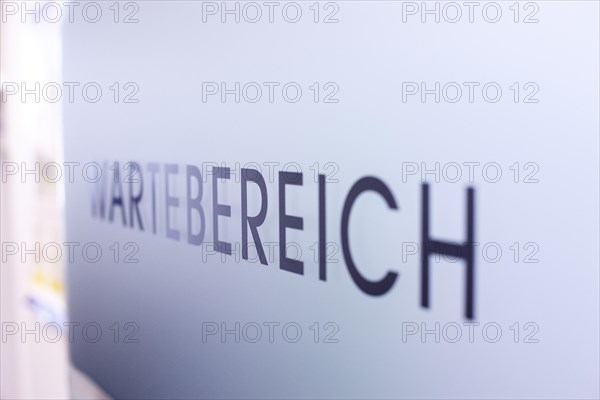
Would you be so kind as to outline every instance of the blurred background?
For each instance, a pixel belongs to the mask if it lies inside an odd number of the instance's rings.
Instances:
[[[5,257],[7,248],[3,247],[0,272],[1,317],[3,332],[8,332],[14,327],[31,329],[25,340],[9,340],[3,335],[1,346],[0,396],[4,399],[59,399],[70,398],[70,381],[67,339],[64,335],[54,343],[40,338],[41,327],[53,323],[61,325],[65,322],[64,263],[63,258],[51,263],[44,257],[36,260],[35,243],[62,243],[64,236],[64,191],[62,183],[54,183],[45,179],[39,179],[43,166],[62,161],[62,117],[61,102],[35,101],[33,94],[27,101],[8,101],[4,92],[0,107],[0,128],[1,160],[4,165],[37,166],[17,179],[8,179],[3,168],[0,210],[1,239],[3,246],[9,243],[25,244],[33,252],[19,263],[19,257]],[[30,23],[8,24],[3,20],[0,30],[0,79],[3,88],[5,82],[61,82],[61,24],[40,24],[29,18]]]

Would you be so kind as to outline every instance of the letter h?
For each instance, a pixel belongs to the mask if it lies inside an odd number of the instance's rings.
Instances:
[[[466,262],[465,284],[465,315],[467,319],[474,319],[474,188],[467,188],[467,214],[466,241],[462,244],[448,242],[444,242],[430,238],[429,229],[429,188],[427,184],[422,184],[422,216],[421,265],[421,306],[425,308],[429,308],[429,256],[433,254],[438,254],[461,258]]]

